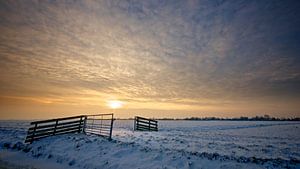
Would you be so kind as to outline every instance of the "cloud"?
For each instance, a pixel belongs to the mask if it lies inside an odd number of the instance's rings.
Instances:
[[[299,22],[298,2],[286,1],[266,2],[242,1],[233,3],[228,1],[125,1],[120,1],[3,1],[0,5],[0,72],[0,91],[2,96],[20,97],[36,97],[67,98],[71,95],[75,98],[83,97],[87,91],[93,91],[98,94],[86,95],[88,97],[98,97],[104,101],[106,97],[115,96],[134,102],[168,102],[176,104],[195,105],[201,106],[214,104],[220,107],[225,104],[233,104],[242,100],[250,105],[258,98],[267,97],[266,102],[271,102],[282,97],[299,101],[298,89],[300,85],[299,64]]]

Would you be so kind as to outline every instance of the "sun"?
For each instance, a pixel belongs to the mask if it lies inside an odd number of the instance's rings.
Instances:
[[[109,107],[113,109],[117,109],[123,107],[123,103],[124,104],[122,101],[114,100],[110,100],[112,101],[108,101],[108,103],[107,103]]]

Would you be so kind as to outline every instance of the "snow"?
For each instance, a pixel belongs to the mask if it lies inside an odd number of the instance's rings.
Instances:
[[[92,168],[184,168],[220,168],[224,169],[237,168],[258,168],[300,168],[300,122],[233,121],[159,121],[159,132],[133,132],[133,120],[116,120],[114,124],[113,135],[113,140],[109,141],[103,138],[97,136],[80,134],[71,134],[49,137],[33,143],[34,144],[24,144],[24,141],[29,123],[28,121],[0,121],[0,166],[6,166],[6,168],[83,168],[87,169]]]

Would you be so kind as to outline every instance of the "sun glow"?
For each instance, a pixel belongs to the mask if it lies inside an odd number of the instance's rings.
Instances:
[[[111,100],[113,101],[108,101],[108,106],[113,109],[117,109],[122,107],[124,104],[123,102],[116,100]]]

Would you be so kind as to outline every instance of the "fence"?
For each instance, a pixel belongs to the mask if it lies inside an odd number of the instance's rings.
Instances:
[[[155,120],[145,118],[136,116],[134,120],[134,130],[137,131],[158,131],[158,122]]]
[[[31,143],[39,139],[51,136],[56,135],[71,133],[79,133],[83,132],[87,134],[95,134],[106,137],[110,139],[111,139],[112,134],[113,122],[113,114],[99,114],[97,115],[85,115],[54,119],[31,122],[30,124],[31,126],[28,130],[27,136],[25,140],[25,143]],[[109,118],[103,118],[105,117],[111,117]],[[109,123],[109,125],[106,124]],[[92,119],[92,124],[91,122]]]
[[[32,122],[30,123],[31,127],[28,130],[27,136],[25,140],[25,143],[29,142],[31,143],[36,140],[46,137],[54,135],[70,133],[74,133],[78,132],[79,133],[83,131],[84,121],[85,116],[75,116],[73,117],[59,118],[55,119],[38,121]]]
[[[85,122],[84,132],[87,134],[93,134],[101,136],[106,137],[109,139],[111,139],[112,135],[113,121],[114,121],[113,116],[113,114],[99,114],[97,115],[90,115],[86,116],[86,124]]]

